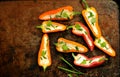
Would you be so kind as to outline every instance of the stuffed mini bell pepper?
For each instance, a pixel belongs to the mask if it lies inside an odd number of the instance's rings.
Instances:
[[[72,56],[74,57],[74,63],[77,67],[78,66],[86,68],[91,68],[99,66],[105,62],[106,59],[107,61],[107,59],[104,55],[96,56],[89,58],[86,56],[82,54],[78,54],[75,56],[72,52]]]
[[[116,52],[115,51],[107,41],[103,36],[100,37],[95,39],[94,43],[95,45],[96,46],[104,52],[111,56],[114,56],[112,57],[116,56]]]
[[[37,28],[41,28],[43,33],[50,33],[62,31],[65,31],[66,27],[65,25],[55,22],[49,21],[44,21],[42,24],[42,25],[35,27]]]
[[[84,18],[87,24],[91,30],[94,36],[96,37],[100,37],[101,36],[101,32],[98,22],[98,14],[95,8],[93,7],[88,7],[88,6],[85,0],[82,0],[82,2],[84,2],[86,6],[86,9],[82,11],[83,18]]]
[[[67,20],[72,19],[74,15],[79,14],[79,12],[73,12],[73,7],[71,6],[63,6],[65,7],[56,8],[58,9],[48,11],[41,14],[39,17],[40,20]]]
[[[56,47],[57,51],[67,53],[71,52],[75,52],[84,53],[88,51],[88,49],[83,45],[73,41],[68,40],[63,38],[59,38],[57,44],[56,42]]]
[[[44,71],[45,71],[47,67],[51,65],[52,62],[51,61],[50,46],[49,45],[49,38],[47,34],[44,34],[42,38],[42,40],[38,54],[38,65],[43,67]]]
[[[67,27],[70,28],[68,27],[72,28],[72,33],[79,36],[83,36],[84,39],[91,51],[93,51],[94,47],[93,39],[92,38],[90,34],[89,30],[83,23],[79,22],[75,22],[75,25]]]

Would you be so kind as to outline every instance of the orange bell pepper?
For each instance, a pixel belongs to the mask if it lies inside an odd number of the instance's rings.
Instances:
[[[65,7],[56,8],[58,9],[48,11],[41,14],[39,17],[40,20],[65,20],[72,19],[75,14],[79,14],[79,12],[73,12],[73,7],[71,6],[63,6]]]
[[[100,37],[95,39],[94,43],[95,45],[96,46],[104,52],[113,57],[116,56],[116,52],[115,51],[107,41],[103,36]]]
[[[73,41],[68,40],[63,38],[59,38],[57,44],[56,42],[56,47],[57,51],[67,53],[71,52],[75,52],[84,53],[88,51],[88,49],[83,45]]]
[[[44,21],[41,26],[37,26],[36,28],[41,28],[43,33],[51,33],[55,32],[64,31],[66,28],[66,26],[62,24],[56,22],[48,21]]]
[[[49,38],[47,34],[44,34],[42,38],[42,40],[38,54],[38,65],[43,67],[44,71],[45,71],[47,67],[51,65],[52,62],[51,61],[50,46],[49,45]]]
[[[101,35],[101,30],[98,24],[98,14],[95,8],[93,7],[88,7],[88,5],[85,0],[82,0],[82,2],[84,2],[86,6],[86,9],[82,11],[82,15],[90,29],[95,37],[100,37]]]

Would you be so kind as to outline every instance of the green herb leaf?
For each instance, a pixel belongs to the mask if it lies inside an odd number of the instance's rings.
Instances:
[[[55,26],[51,23],[53,22],[49,20],[47,23],[47,26],[50,27],[51,25],[54,29],[59,26]],[[49,29],[50,29],[50,28],[49,27]]]
[[[91,63],[93,61],[91,60],[88,62]]]
[[[77,45],[75,48],[78,52],[79,49]]]
[[[51,21],[52,17],[50,14],[50,19]]]
[[[55,15],[56,18],[60,18],[62,16],[58,15]]]
[[[101,45],[101,47],[106,47],[106,43],[104,42],[102,42]]]
[[[88,33],[85,31],[84,32],[87,36]]]
[[[42,52],[42,56],[45,56],[46,54],[46,50],[43,50]]]
[[[65,44],[62,46],[62,49],[66,51],[67,50],[69,50],[68,46]]]
[[[50,45],[49,44],[49,38],[47,38],[46,46]]]
[[[90,18],[94,16],[92,12],[89,12],[90,15],[87,17]]]
[[[50,21],[47,21],[47,26],[49,26],[49,28],[52,24],[52,21],[48,20]]]
[[[65,42],[61,41],[60,40],[59,44],[65,44]]]
[[[101,43],[101,39],[100,40],[99,38],[98,43]]]
[[[78,57],[76,60],[78,61],[81,57]]]
[[[46,27],[47,30],[52,30],[50,28]]]
[[[64,10],[63,8],[61,12],[60,11],[60,15],[61,17]]]
[[[41,55],[40,59],[43,60],[42,56]]]
[[[59,16],[58,14],[54,16],[57,18],[61,18],[63,13],[64,9],[60,12]]]
[[[96,18],[92,18],[91,21],[91,22],[94,26],[95,21],[96,23]]]
[[[63,12],[62,17],[67,18],[69,18],[68,14],[65,12]]]
[[[83,60],[81,64],[86,64],[87,60]]]
[[[75,27],[76,29],[82,31],[83,30],[79,24],[76,24]]]
[[[46,50],[43,50],[41,54],[42,56],[41,57],[45,59],[46,59],[45,54],[46,56]]]

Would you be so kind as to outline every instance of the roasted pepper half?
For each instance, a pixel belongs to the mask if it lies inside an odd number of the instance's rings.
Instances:
[[[95,8],[93,7],[88,7],[88,6],[85,0],[82,0],[82,2],[84,2],[86,6],[86,9],[82,11],[83,18],[84,18],[87,24],[95,37],[100,37],[101,36],[101,32],[100,28],[98,24],[98,14]]]
[[[83,36],[84,39],[91,51],[93,51],[94,47],[93,39],[92,38],[90,34],[89,30],[83,23],[79,22],[75,22],[75,25],[67,27],[70,28],[68,27],[72,28],[72,33],[79,36]]]
[[[57,51],[67,53],[71,52],[75,52],[84,53],[88,51],[88,49],[84,46],[83,45],[73,41],[68,40],[63,38],[59,38],[57,43],[55,44],[56,46]]]
[[[44,34],[42,38],[42,40],[38,54],[38,65],[43,67],[44,71],[45,71],[47,67],[51,65],[52,62],[51,61],[50,46],[49,45],[49,38],[47,34]]]
[[[66,26],[62,24],[55,22],[49,21],[45,21],[41,24],[43,25],[37,26],[37,28],[41,28],[43,33],[51,33],[55,32],[64,31],[66,28]]]
[[[73,7],[71,6],[63,6],[65,7],[56,8],[58,9],[48,11],[41,14],[39,17],[40,20],[65,20],[72,19],[75,14],[79,14],[79,12],[73,12]]]
[[[104,52],[111,56],[116,56],[116,52],[115,51],[107,41],[103,36],[100,37],[95,39],[94,43],[95,45],[96,46]]]
[[[77,54],[77,56],[75,56],[72,52],[72,56],[74,57],[74,64],[78,66],[86,68],[90,68],[98,66],[104,63],[106,59],[107,61],[107,59],[104,55],[96,56],[89,58],[86,56],[82,54]]]

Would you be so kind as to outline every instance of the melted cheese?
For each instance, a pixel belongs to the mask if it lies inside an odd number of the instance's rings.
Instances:
[[[48,41],[48,37],[44,37],[44,43],[46,43],[42,45],[44,45],[44,47],[43,51],[46,51],[45,57],[47,58],[43,58],[41,55],[42,61],[41,59],[40,64],[48,64],[49,63],[48,54],[47,50],[45,49],[47,49]]]
[[[76,45],[70,44],[71,43],[66,43],[66,46],[71,50],[76,50]],[[78,47],[78,51],[82,51],[80,52],[84,51],[84,48],[77,46]],[[62,48],[62,46],[64,45],[60,44],[57,46],[61,49],[58,50],[63,51],[64,51]]]
[[[94,16],[93,17],[96,18],[96,13],[95,15],[94,11],[88,9],[89,12],[86,12],[86,16],[88,21],[89,21],[90,25],[93,25],[91,26],[95,33],[98,34],[99,33],[95,25],[95,24],[94,22],[94,26],[91,22],[92,17],[89,18],[88,18],[90,15],[89,11],[90,13],[91,11]]]
[[[44,64],[44,65],[49,63],[48,56],[46,59],[42,58],[42,61],[41,59],[40,64]]]
[[[60,17],[61,12],[57,12],[59,13],[48,15],[44,16],[43,19],[54,18],[56,18],[56,15],[59,15]],[[73,15],[73,12],[68,11],[70,10],[65,10],[64,8],[63,13],[66,13],[68,16]],[[62,18],[64,18],[63,16]]]
[[[97,45],[105,50],[110,51],[108,52],[112,52],[112,50],[110,46],[107,42],[105,42],[105,40],[102,36],[100,39],[102,44],[102,42],[104,42],[106,43],[106,47],[101,47],[100,43],[98,43],[99,38],[98,40],[97,38],[97,44],[96,42]]]
[[[85,29],[81,27],[82,29],[82,31],[76,29],[77,28],[73,28],[77,30],[75,30],[75,33],[77,33],[81,32],[81,34],[87,34],[85,32],[87,31],[83,30]],[[88,39],[87,41],[88,41],[90,46],[93,46],[92,42]],[[86,38],[88,38],[87,36]]]
[[[80,64],[84,61],[82,60],[86,60],[86,58],[78,56],[77,56],[74,58],[78,61],[75,62],[78,64]]]

